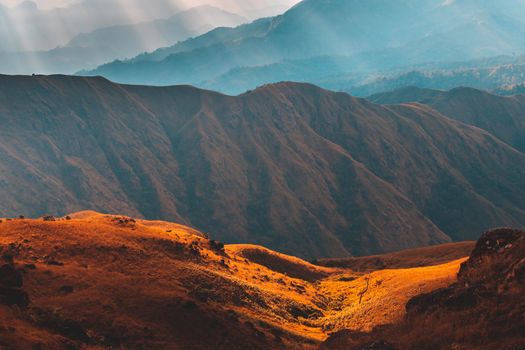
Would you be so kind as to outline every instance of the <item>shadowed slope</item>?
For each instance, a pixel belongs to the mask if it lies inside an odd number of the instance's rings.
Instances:
[[[448,91],[442,91],[413,88],[407,88],[374,95],[368,98],[376,103],[387,104],[393,104],[413,102],[417,102],[431,106],[447,116],[460,121],[486,130],[520,151],[525,152],[525,111],[525,95],[518,95],[506,97],[494,95],[484,91],[468,88],[459,88]]]
[[[470,241],[466,242],[452,243],[420,248],[373,256],[349,258],[333,259],[324,259],[316,260],[315,264],[328,267],[347,268],[357,271],[373,271],[387,269],[393,269],[408,268],[422,266],[430,266],[442,264],[453,260],[462,258],[469,255],[474,247],[475,242]]]
[[[258,243],[283,252],[310,258],[371,254],[445,242],[473,237],[483,229],[503,224],[522,225],[525,221],[525,205],[521,199],[525,196],[525,156],[478,129],[457,123],[423,106],[382,107],[341,93],[329,92],[310,85],[288,83],[266,86],[248,94],[232,97],[188,87],[163,88],[115,85],[102,78],[55,77],[1,77],[0,112],[0,160],[2,201],[0,211],[6,215],[39,215],[49,212],[64,213],[89,208],[157,219],[175,220],[215,234],[229,243]]]

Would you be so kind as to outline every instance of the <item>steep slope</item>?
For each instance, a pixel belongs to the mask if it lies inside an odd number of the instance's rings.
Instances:
[[[40,215],[47,212],[64,213],[89,208],[109,212],[118,211],[151,219],[175,220],[215,234],[228,243],[258,243],[280,251],[309,258],[363,255],[434,244],[475,237],[480,230],[502,225],[524,225],[525,219],[524,202],[525,156],[485,132],[448,119],[431,109],[420,106],[384,107],[308,85],[286,83],[265,87],[235,98],[188,87],[161,88],[117,85],[100,78],[57,77],[3,77],[0,105],[1,125],[0,158],[2,202],[0,211],[6,215]]]
[[[406,88],[375,95],[368,98],[372,101],[384,104],[393,104],[413,102],[417,102],[431,106],[445,115],[465,123],[473,125],[486,130],[520,151],[525,153],[525,116],[523,112],[525,108],[525,95],[518,95],[507,97],[498,96],[479,90],[468,88],[458,88],[448,91],[427,90],[414,88]]]
[[[445,287],[454,282],[461,260],[436,267],[382,271],[367,275],[348,270],[324,268],[256,246],[225,246],[190,228],[169,222],[145,221],[122,216],[104,215],[93,212],[80,212],[66,217],[31,220],[21,219],[2,219],[0,226],[0,346],[19,349],[30,348],[61,349],[81,348],[234,349],[314,349],[330,332],[351,326],[357,329],[365,329],[400,319],[404,313],[403,306],[412,295]],[[396,301],[379,308],[385,297]],[[366,293],[359,293],[369,281],[371,289]]]
[[[525,311],[524,307],[525,293],[523,281],[525,277],[525,233],[521,230],[499,229],[488,232],[481,237],[470,257],[462,266],[458,274],[458,282],[448,287],[415,297],[406,304],[407,315],[403,320],[390,326],[379,328],[368,334],[351,331],[343,331],[335,334],[320,348],[333,350],[342,349],[387,349],[391,350],[402,349],[481,349],[522,349],[525,345],[525,337],[523,333]]]
[[[163,85],[186,83],[203,87],[210,87],[229,93],[238,93],[247,87],[238,81],[259,82],[261,69],[268,71],[264,83],[282,81],[295,72],[287,64],[288,60],[299,60],[295,63],[307,63],[309,58],[323,56],[346,56],[357,66],[346,71],[342,66],[335,76],[345,73],[359,74],[363,68],[379,71],[431,62],[446,62],[522,52],[525,48],[521,39],[524,34],[523,17],[525,6],[517,0],[505,0],[499,8],[483,2],[427,0],[416,2],[404,0],[394,2],[386,0],[356,1],[305,0],[282,15],[272,18],[266,32],[244,37],[240,40],[223,40],[218,42],[206,39],[199,40],[204,45],[194,46],[189,50],[182,49],[186,44],[178,45],[169,50],[172,54],[159,61],[157,54],[141,56],[139,63],[135,60],[109,63],[94,70],[81,73],[87,75],[102,75],[117,82]],[[303,81],[318,81],[308,71],[312,69],[305,66]],[[245,26],[240,31],[247,31]]]

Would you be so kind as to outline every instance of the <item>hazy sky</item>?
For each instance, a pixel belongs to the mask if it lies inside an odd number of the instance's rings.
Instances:
[[[42,9],[55,7],[67,5],[67,4],[75,1],[77,0],[38,0],[33,2],[38,3],[38,7]],[[14,6],[24,1],[25,0],[0,0],[0,4],[6,5],[10,7]]]
[[[80,0],[33,0],[33,2],[37,4],[40,9],[47,9],[55,7],[60,7],[65,6],[71,3],[82,1]],[[12,7],[17,5],[27,0],[0,0],[0,4],[1,4]],[[294,4],[299,2],[299,0],[282,0],[281,3],[286,6],[290,6]],[[224,2],[226,8],[227,6],[233,2],[237,2],[236,1],[226,0],[222,2]],[[222,1],[210,1],[210,3],[219,3]],[[269,3],[276,3],[280,1],[267,1]],[[240,4],[244,0],[237,0]],[[262,0],[258,3],[263,3],[266,2]],[[191,5],[192,0],[187,2]],[[148,0],[144,0],[146,4]]]

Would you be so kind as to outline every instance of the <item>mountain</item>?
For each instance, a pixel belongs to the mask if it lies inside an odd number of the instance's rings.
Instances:
[[[521,226],[525,223],[524,192],[525,155],[485,131],[453,120],[424,105],[381,106],[341,93],[334,93],[306,84],[283,83],[269,86],[235,97],[184,86],[166,88],[118,85],[101,78],[54,76],[15,77],[1,76],[0,121],[2,126],[0,146],[0,188],[3,199],[0,209],[3,216],[60,214],[88,208],[154,219],[170,219],[210,232],[228,243],[258,243],[280,251],[309,258],[361,255],[474,238],[480,231],[490,227],[505,225]]]
[[[525,81],[525,57],[521,56],[516,58],[502,59],[506,63],[497,63],[498,59],[494,59],[495,63],[491,65],[479,60],[454,64],[449,67],[416,68],[405,71],[393,73],[370,75],[374,78],[363,79],[356,81],[354,77],[341,77],[327,78],[323,85],[330,88],[348,92],[360,96],[367,96],[406,87],[413,87],[446,90],[461,86],[469,87],[478,89],[500,91],[507,96],[513,91],[505,91],[505,86],[518,86]]]
[[[520,94],[525,94],[525,83],[520,84],[506,85],[505,85],[493,90],[493,92],[499,95],[506,96],[510,96]]]
[[[39,8],[37,2],[31,1],[25,1],[14,7],[0,6],[0,20],[4,25],[0,26],[0,52],[31,52],[48,51],[64,45],[78,35],[95,31],[102,28],[131,25],[165,19],[192,8],[206,5],[215,7],[253,20],[260,17],[271,16],[281,13],[296,3],[296,0],[267,0],[262,5],[260,1],[249,0],[240,2],[236,0],[194,0],[190,2],[182,0],[151,0],[146,3],[140,0],[128,0],[124,2],[117,0],[77,0],[61,6],[44,9]],[[205,23],[209,23],[214,19],[208,18],[199,20]],[[159,40],[154,37],[149,37],[148,40]],[[170,42],[170,44],[177,43],[177,39]]]
[[[425,104],[454,119],[486,130],[520,151],[525,153],[525,116],[523,112],[525,108],[525,95],[518,95],[507,97],[498,96],[482,91],[469,88],[458,88],[448,91],[441,91],[408,87],[390,92],[378,94],[368,97],[371,101],[384,104],[394,104],[414,102]]]
[[[283,255],[260,246],[244,245],[224,245],[193,229],[170,222],[148,221],[117,215],[105,215],[92,212],[79,212],[63,218],[3,219],[0,223],[0,248],[2,259],[0,265],[0,346],[14,349],[128,348],[167,349],[316,349],[329,334],[351,326],[363,330],[399,320],[403,315],[406,302],[419,293],[429,293],[454,283],[460,264],[465,257],[436,266],[357,273],[348,269],[335,269],[316,266],[295,257]],[[450,246],[434,248],[446,252]],[[392,302],[381,306],[385,297]],[[369,292],[361,290],[369,284]]]
[[[224,92],[234,94],[239,93],[237,81],[257,82],[262,68],[269,72],[268,77],[263,83],[282,81],[289,73],[285,63],[291,60],[297,63],[316,57],[345,57],[352,62],[359,62],[355,68],[341,67],[339,71],[329,75],[354,74],[364,73],[362,69],[380,71],[433,62],[447,62],[524,52],[525,48],[522,41],[525,9],[522,2],[515,0],[505,0],[498,9],[487,2],[427,0],[418,2],[378,0],[369,1],[317,0],[305,0],[280,16],[272,18],[265,31],[250,36],[232,35],[240,39],[210,40],[211,32],[198,40],[203,46],[188,45],[192,47],[186,51],[187,42],[177,45],[167,51],[173,53],[160,59],[157,54],[140,56],[140,60],[120,61],[109,63],[91,71],[82,71],[81,75],[102,75],[118,82],[163,85],[187,83],[204,87],[213,87]],[[308,69],[303,69],[303,81],[311,81]],[[321,67],[330,70],[337,69],[325,64]],[[243,73],[242,79],[236,73],[240,68]],[[240,29],[244,34],[247,30],[245,26]]]
[[[350,330],[341,331],[334,334],[322,345],[321,349],[337,350],[342,349],[387,349],[391,350],[406,349],[441,350],[454,348],[461,349],[519,349],[524,347],[525,339],[522,330],[525,325],[523,316],[525,264],[525,232],[511,229],[497,229],[485,233],[478,241],[468,260],[462,264],[458,275],[457,282],[448,287],[414,297],[406,305],[406,316],[401,320],[391,325],[377,328],[369,333]]]
[[[121,58],[132,57],[144,52],[171,45],[182,40],[205,33],[212,29],[222,26],[230,27],[238,25],[248,20],[239,16],[211,6],[201,6],[178,13],[170,18],[134,24],[123,25],[101,28],[91,32],[77,35],[65,45],[48,51],[28,52],[0,53],[2,63],[1,72],[11,74],[20,74],[27,73],[29,68],[38,73],[73,73],[84,68],[95,67],[105,62]]]

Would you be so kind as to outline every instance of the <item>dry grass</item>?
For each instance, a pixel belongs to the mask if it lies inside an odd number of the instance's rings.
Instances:
[[[345,269],[322,267],[257,246],[233,245],[221,250],[200,232],[172,223],[146,221],[89,212],[71,214],[72,220],[45,222],[41,220],[19,220],[3,221],[0,225],[0,246],[14,255],[17,266],[21,268],[26,264],[35,264],[36,270],[25,269],[25,288],[32,300],[30,308],[12,316],[13,310],[1,307],[0,320],[6,324],[14,316],[17,324],[9,337],[0,326],[0,339],[6,341],[14,337],[25,344],[60,350],[70,344],[86,343],[92,348],[99,346],[121,346],[139,348],[232,348],[313,349],[332,332],[345,328],[364,329],[394,321],[403,315],[405,303],[411,296],[445,286],[453,282],[461,260],[438,266],[410,269],[387,270],[364,274]],[[78,329],[74,333],[63,325],[72,322]],[[369,283],[368,290],[360,295],[367,279]]]

